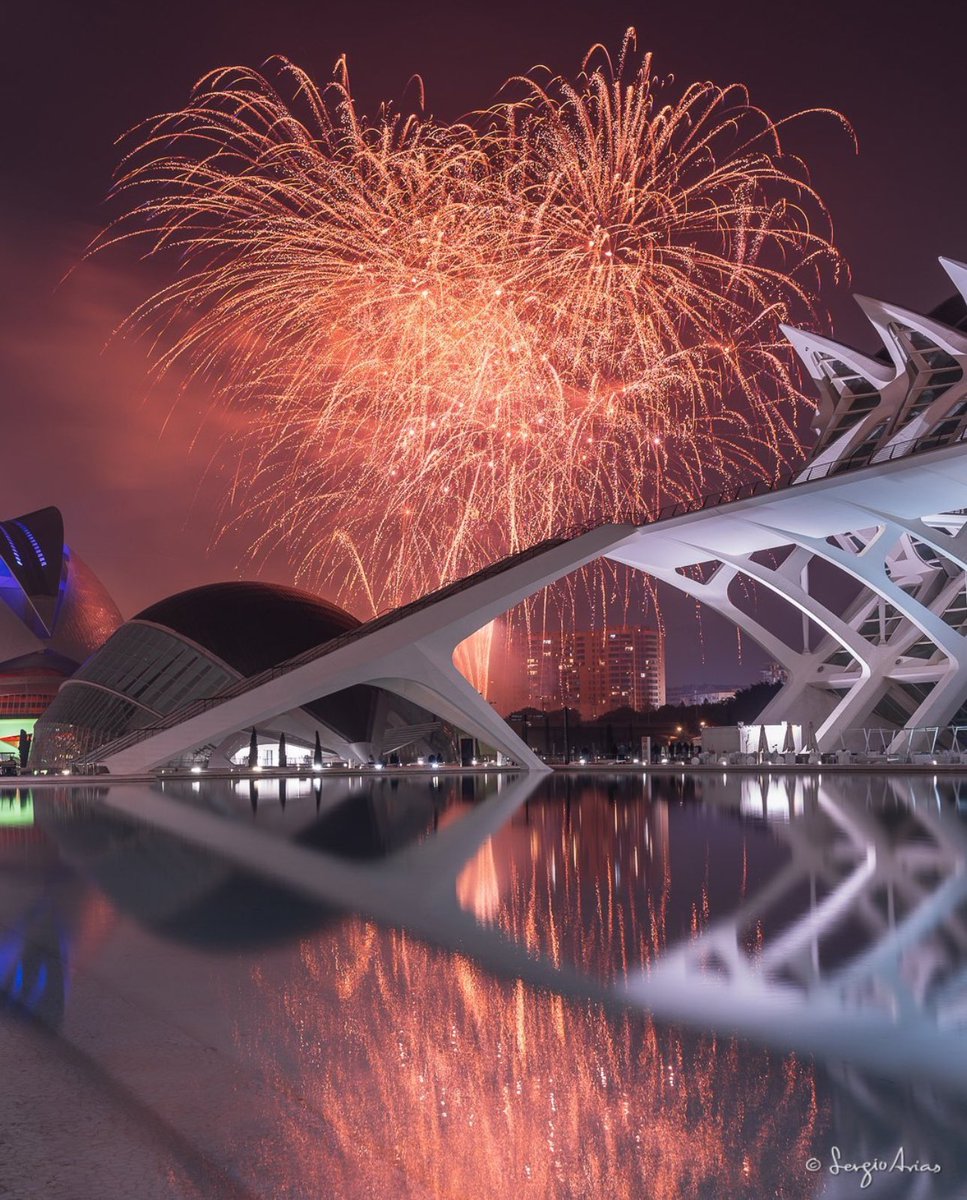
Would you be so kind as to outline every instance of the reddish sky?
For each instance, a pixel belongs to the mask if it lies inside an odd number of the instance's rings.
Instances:
[[[208,414],[203,395],[175,402],[170,384],[151,389],[143,346],[124,342],[109,344],[112,329],[149,286],[147,274],[131,263],[110,257],[78,266],[87,241],[104,221],[103,201],[116,157],[113,139],[140,118],[181,104],[192,82],[210,67],[234,62],[258,65],[271,53],[282,53],[324,78],[341,52],[348,52],[355,92],[366,108],[385,95],[394,98],[419,71],[427,83],[428,108],[446,118],[488,102],[503,79],[540,61],[571,72],[596,39],[616,45],[628,23],[637,27],[660,72],[681,80],[745,81],[754,100],[775,117],[801,108],[831,106],[846,113],[858,133],[860,155],[831,122],[811,118],[800,126],[793,143],[809,162],[853,271],[853,288],[926,309],[947,294],[939,253],[967,260],[967,223],[963,222],[965,172],[958,88],[967,23],[967,7],[932,0],[903,8],[864,0],[822,0],[791,7],[774,1],[654,5],[601,0],[596,4],[514,0],[514,3],[331,4],[173,1],[160,6],[106,0],[76,5],[72,0],[18,6],[3,16],[4,153],[0,159],[0,378],[5,412],[3,513],[11,515],[54,502],[64,511],[70,541],[101,575],[127,616],[162,595],[201,582],[254,573],[243,560],[249,537],[243,529],[212,545],[226,482],[207,468],[225,418]],[[668,614],[674,640],[683,645],[670,653],[671,675],[680,678],[733,678],[737,671],[733,636],[705,638],[713,660],[700,664],[694,636],[674,639],[693,620],[690,604]],[[844,339],[870,344],[846,289],[826,297],[837,331]],[[263,578],[291,582],[292,569],[281,554],[262,564]]]

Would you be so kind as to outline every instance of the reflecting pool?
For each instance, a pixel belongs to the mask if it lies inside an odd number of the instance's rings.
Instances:
[[[226,1197],[544,1200],[967,1196],[967,776],[835,774],[673,774],[433,775],[174,781],[163,785],[0,788],[0,1057],[6,1108],[0,1127],[0,1197]]]

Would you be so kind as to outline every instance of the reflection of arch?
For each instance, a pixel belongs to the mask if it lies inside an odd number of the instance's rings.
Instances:
[[[791,851],[790,861],[760,893],[750,899],[744,906],[662,960],[661,970],[684,965],[689,971],[713,957],[742,965],[743,976],[783,982],[801,989],[827,989],[845,995],[875,978],[879,998],[889,986],[892,1011],[908,1011],[914,998],[926,999],[923,970],[911,974],[912,962],[903,956],[940,924],[967,958],[967,925],[956,911],[965,893],[960,873],[967,860],[967,844],[956,816],[949,820],[925,807],[900,805],[906,826],[885,828],[863,795],[851,799],[827,780],[817,786],[813,777],[790,777],[785,783],[799,792],[800,818],[772,826]],[[810,908],[773,937],[753,960],[743,949],[745,934],[809,881]],[[858,927],[854,937],[869,943],[840,965],[823,965],[823,947],[848,916]]]
[[[957,814],[930,795],[900,797],[885,779],[881,805],[870,807],[869,781],[845,778],[834,782],[799,776],[791,784],[802,793],[802,816],[772,825],[791,850],[791,861],[737,911],[671,950],[628,985],[633,1000],[669,1011],[676,998],[695,1014],[730,1011],[733,1026],[770,1041],[853,1062],[897,1078],[920,1075],[962,1090],[967,1059],[967,837]],[[799,896],[799,910],[751,954],[746,935]],[[743,780],[743,789],[756,787],[756,780]],[[922,780],[923,791],[932,793],[932,783]]]
[[[270,943],[303,935],[331,918],[335,907],[307,899],[275,882],[248,876],[221,858],[163,831],[145,837],[142,825],[94,808],[65,816],[58,807],[44,804],[40,809],[40,822],[66,862],[96,885],[119,910],[164,937],[217,950]],[[365,791],[356,779],[334,776],[299,779],[207,780],[203,799],[208,808],[225,819],[251,824],[256,812],[260,830],[277,829],[291,838],[291,844],[345,863],[374,863],[406,853],[406,847],[435,829],[442,797],[423,780],[381,778]],[[194,782],[175,779],[163,783],[164,796],[196,805],[202,798]],[[290,804],[312,798],[313,806]]]
[[[540,987],[617,1006],[645,1009],[659,1018],[724,1032],[735,1032],[780,1048],[849,1061],[874,1072],[928,1080],[962,1090],[966,1081],[967,921],[961,910],[967,901],[967,835],[949,807],[930,806],[931,796],[897,797],[884,784],[884,803],[870,807],[869,782],[852,778],[823,782],[796,776],[786,819],[771,826],[790,847],[791,861],[738,911],[657,956],[646,969],[614,984],[603,983],[516,943],[500,929],[480,923],[458,903],[457,879],[465,864],[533,793],[537,781],[527,776],[510,783],[455,822],[399,851],[377,867],[264,837],[248,827],[128,786],[108,788],[102,802],[108,809],[164,831],[315,901],[357,912],[475,957],[492,972]],[[750,925],[786,912],[784,920],[756,951],[750,951],[743,935]],[[753,804],[762,802],[757,778],[741,781]],[[855,925],[848,945],[837,944],[848,924]],[[798,896],[799,909],[788,916],[788,905]]]
[[[845,1063],[830,1066],[835,1133],[828,1135],[825,1148],[815,1147],[822,1162],[829,1164],[831,1144],[849,1148],[850,1158],[859,1162],[878,1161],[893,1164],[901,1145],[905,1163],[943,1164],[941,1173],[920,1175],[914,1188],[908,1175],[899,1171],[878,1173],[863,1194],[874,1200],[949,1200],[967,1193],[967,1123],[961,1098],[904,1082],[875,1078]],[[858,1188],[856,1176],[827,1176],[822,1193],[823,1200],[855,1200]]]

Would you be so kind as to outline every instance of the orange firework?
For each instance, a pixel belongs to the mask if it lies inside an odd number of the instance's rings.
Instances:
[[[258,515],[264,530],[252,554],[284,537],[306,580],[336,588],[343,600],[380,611],[571,525],[646,513],[665,500],[692,496],[738,476],[770,478],[796,450],[801,393],[778,322],[815,317],[814,295],[824,271],[839,269],[823,206],[798,159],[783,154],[779,125],[749,103],[744,88],[696,84],[662,104],[650,57],[636,58],[630,32],[617,64],[596,47],[574,82],[536,72],[508,83],[503,102],[456,125],[381,108],[374,119],[358,113],[342,60],[331,83],[320,89],[290,62],[273,60],[280,91],[265,75],[235,67],[202,78],[184,109],[141,126],[118,179],[127,210],[99,244],[135,237],[174,263],[174,280],[134,313],[133,324],[158,334],[158,368],[178,369],[240,412],[234,521]]]

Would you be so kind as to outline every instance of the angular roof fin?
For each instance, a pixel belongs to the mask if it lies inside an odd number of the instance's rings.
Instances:
[[[817,380],[824,378],[816,365],[815,354],[835,358],[844,363],[878,390],[895,379],[897,373],[890,365],[823,336],[782,324],[780,328],[813,378]]]

